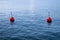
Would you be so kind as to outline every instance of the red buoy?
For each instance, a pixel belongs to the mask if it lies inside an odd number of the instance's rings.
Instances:
[[[14,17],[11,17],[10,20],[10,22],[14,22],[15,18],[14,20]]]
[[[52,22],[52,18],[50,16],[50,12],[48,12],[48,16],[50,17],[47,18],[47,22],[50,23]]]
[[[48,23],[51,23],[52,22],[52,18],[50,17],[48,17],[47,20]]]
[[[11,14],[10,22],[14,22],[15,20],[13,16],[12,15],[12,11]]]

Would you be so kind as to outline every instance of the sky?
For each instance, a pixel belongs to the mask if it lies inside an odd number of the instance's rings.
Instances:
[[[60,5],[59,7],[60,1],[60,0],[0,0],[0,11],[10,10],[14,11],[12,10],[32,10],[45,9],[55,9],[60,10]]]

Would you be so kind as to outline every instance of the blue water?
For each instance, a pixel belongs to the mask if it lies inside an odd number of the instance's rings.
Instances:
[[[15,22],[14,23],[10,23],[9,19],[10,17],[10,13],[9,12],[7,13],[0,13],[0,40],[60,40],[60,21],[58,20],[60,20],[57,15],[56,17],[54,15],[53,17],[51,13],[51,17],[53,18],[53,21],[49,26],[48,23],[46,21],[47,16],[48,18],[47,14],[45,15],[46,14],[42,15],[44,14],[37,12],[32,13],[30,12],[13,12],[13,16],[15,17]],[[55,20],[54,18],[55,17]]]

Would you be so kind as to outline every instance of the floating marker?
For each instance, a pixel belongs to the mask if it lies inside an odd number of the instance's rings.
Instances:
[[[48,17],[47,20],[48,23],[51,23],[52,22],[52,18],[50,17]]]
[[[14,22],[15,20],[13,16],[12,15],[12,11],[11,13],[10,22]]]
[[[52,18],[50,17],[50,13],[48,14],[49,18],[48,16],[47,21],[49,23],[52,23]]]

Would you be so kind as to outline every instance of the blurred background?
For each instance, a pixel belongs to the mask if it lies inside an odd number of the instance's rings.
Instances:
[[[60,6],[59,3],[60,5],[60,0],[0,0],[0,40],[60,40]],[[50,12],[50,16],[53,20],[51,24],[52,25],[48,25],[47,21],[46,23],[46,20],[48,17],[48,12]],[[12,14],[15,19],[14,23],[11,23],[9,19],[10,19],[11,15],[11,11],[12,13]]]

